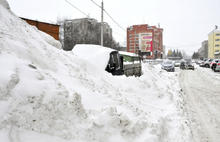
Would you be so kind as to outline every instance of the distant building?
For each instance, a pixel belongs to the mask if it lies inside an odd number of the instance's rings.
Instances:
[[[90,18],[81,18],[83,19],[78,19],[66,20],[64,23],[64,50],[72,50],[73,47],[77,44],[95,44],[100,45],[101,41],[101,23],[98,23],[96,19]],[[112,30],[108,24],[107,23],[103,23],[103,36],[104,46],[109,47],[110,47],[109,44],[111,44],[112,38]]]
[[[215,56],[218,56],[220,49],[220,29],[218,29],[217,25],[216,27],[213,31],[208,34],[208,58],[215,58]]]
[[[24,18],[20,18],[24,20],[29,24],[33,26],[35,26],[39,29],[37,30],[40,30],[52,36],[54,39],[59,40],[59,25],[47,23],[46,22],[42,22],[35,20],[28,19]]]
[[[138,54],[142,56],[142,58],[152,59],[163,58],[164,51],[163,48],[163,30],[162,28],[158,28],[155,26],[150,26],[147,24],[143,24],[145,25],[134,25],[127,28],[127,52],[130,52]]]
[[[208,58],[208,40],[206,40],[202,42],[202,47],[198,49],[199,57],[202,58]]]

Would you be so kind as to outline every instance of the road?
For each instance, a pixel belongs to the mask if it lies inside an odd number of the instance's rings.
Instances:
[[[215,73],[211,70],[212,69],[196,67],[198,68],[194,70],[196,71],[188,70],[181,70],[179,71],[180,83],[183,93],[184,91],[186,101],[187,103],[186,107],[187,106],[189,121],[189,125],[191,128],[192,132],[192,141],[195,142],[220,142],[220,77],[219,79],[220,74],[219,73]]]

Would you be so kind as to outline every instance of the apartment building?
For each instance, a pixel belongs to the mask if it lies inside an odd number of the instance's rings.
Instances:
[[[220,51],[220,29],[218,29],[217,25],[216,27],[213,31],[208,34],[208,58],[215,58],[215,56],[218,56]]]
[[[202,58],[208,58],[208,40],[204,40],[202,43],[202,47],[198,49],[199,56]]]
[[[96,21],[98,20],[91,18],[80,18],[82,19],[78,19],[66,20],[64,23],[64,50],[72,50],[73,47],[77,44],[95,44],[100,45],[101,41],[101,23],[99,22]],[[104,46],[109,47],[111,43],[112,37],[112,30],[108,24],[109,23],[104,22],[103,25],[103,30]]]
[[[159,27],[158,29],[156,26],[149,26],[148,24],[144,24],[142,25],[134,25],[127,28],[127,52],[130,52],[138,54],[144,58],[151,59],[155,59],[159,58],[162,59],[163,57],[164,52],[163,49],[163,29]]]

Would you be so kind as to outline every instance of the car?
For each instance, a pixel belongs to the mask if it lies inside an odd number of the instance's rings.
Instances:
[[[215,67],[214,72],[219,72],[220,70],[220,63],[217,63],[216,68]]]
[[[185,61],[181,61],[180,64],[180,69],[185,69]]]
[[[170,60],[165,60],[161,65],[161,69],[163,69],[167,71],[170,71],[175,72],[175,62]]]
[[[206,59],[203,59],[199,65],[200,67],[204,67],[204,64],[206,60],[207,62],[208,58],[204,58]]]
[[[204,62],[204,67],[209,68],[210,68],[210,64],[213,60],[214,59],[209,59]]]
[[[200,65],[202,61],[203,60],[198,60],[197,59],[196,64]]]
[[[191,62],[187,61],[186,63],[185,61],[185,69],[190,69],[194,70],[194,64]]]
[[[215,59],[210,63],[210,67],[212,70],[216,70],[215,69],[217,65],[220,61],[220,59]]]
[[[194,70],[195,68],[194,69],[194,64],[190,61],[181,61],[180,65],[180,69],[190,69]]]
[[[180,65],[181,60],[176,60],[175,63],[175,67],[179,67]]]

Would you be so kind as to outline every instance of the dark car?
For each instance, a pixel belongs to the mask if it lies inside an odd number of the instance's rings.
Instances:
[[[185,61],[181,61],[180,64],[180,69],[185,69]]]
[[[194,64],[192,62],[188,62],[188,61],[184,64],[186,64],[185,67],[185,69],[190,69],[194,70]]]
[[[170,71],[175,72],[175,62],[170,60],[165,60],[161,65],[161,69],[163,69],[167,71]]]
[[[180,69],[190,69],[194,70],[194,66],[192,62],[188,61],[182,61],[180,64]]]

